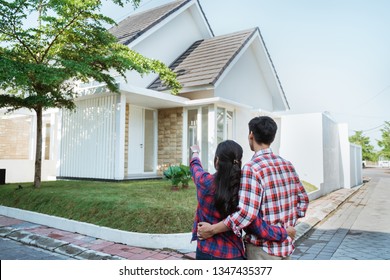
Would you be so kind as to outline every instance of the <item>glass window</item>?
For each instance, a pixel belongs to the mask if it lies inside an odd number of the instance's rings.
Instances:
[[[216,114],[217,120],[217,144],[218,144],[224,140],[225,140],[225,134],[224,136],[225,128],[225,109],[223,108],[219,108],[218,106],[217,111],[217,116]]]
[[[198,144],[197,129],[198,122],[197,118],[198,112],[197,108],[192,110],[188,110],[188,147],[189,147],[195,144]]]
[[[233,139],[233,112],[231,111],[227,111],[226,123],[227,135],[227,139]]]
[[[233,128],[234,122],[233,124],[234,119],[234,115],[233,111],[229,111],[224,108],[217,107],[217,144],[218,144],[223,141],[229,139],[233,139]]]

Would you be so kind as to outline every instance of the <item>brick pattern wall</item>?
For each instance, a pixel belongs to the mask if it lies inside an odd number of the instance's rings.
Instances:
[[[29,141],[31,126],[30,118],[28,117],[24,118],[20,118],[8,119],[0,119],[0,160],[11,159],[29,159]]]
[[[171,109],[164,109],[158,111],[158,173],[161,174],[168,166],[182,163],[182,152],[183,122],[183,108],[175,108]]]

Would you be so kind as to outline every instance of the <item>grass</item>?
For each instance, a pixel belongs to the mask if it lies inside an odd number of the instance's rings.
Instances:
[[[302,180],[302,184],[303,184],[307,193],[309,193],[317,190],[319,189],[315,186],[307,182]]]
[[[0,187],[0,205],[18,208],[94,224],[107,227],[129,231],[151,233],[174,233],[191,231],[197,203],[195,187],[191,181],[190,188],[177,191],[171,191],[170,182],[163,180],[147,180],[143,181],[120,182],[64,181],[43,182],[41,188],[35,190],[31,184],[22,184],[23,189],[18,189],[18,184],[8,184]]]
[[[30,183],[22,183],[23,189],[18,189],[18,184],[8,184],[0,186],[0,205],[22,209],[94,224],[128,231],[150,233],[176,233],[191,232],[194,216],[197,204],[195,186],[191,180],[189,188],[171,192],[171,182],[164,180],[144,180],[142,181],[116,182],[76,181],[60,181],[42,182],[41,188],[35,190]],[[308,193],[318,188],[306,182],[303,183]]]

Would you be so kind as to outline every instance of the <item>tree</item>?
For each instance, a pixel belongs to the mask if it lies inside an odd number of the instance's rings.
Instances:
[[[176,76],[169,68],[159,61],[146,58],[118,42],[116,38],[104,27],[105,24],[112,25],[116,23],[110,18],[105,16],[99,12],[103,1],[93,0],[24,0],[0,1],[0,108],[5,107],[11,111],[23,108],[27,108],[35,112],[37,117],[37,129],[34,186],[39,187],[41,183],[42,135],[42,112],[49,108],[60,108],[71,109],[75,108],[74,100],[77,96],[74,85],[76,81],[86,82],[90,79],[105,83],[111,91],[118,92],[118,88],[111,73],[116,72],[125,78],[125,72],[132,69],[144,75],[151,72],[158,73],[163,81],[171,90],[174,95],[180,90],[180,84],[176,81]],[[139,4],[140,0],[111,0],[122,7],[125,2],[132,2],[135,7]],[[37,21],[36,26],[24,26],[24,21],[30,17],[34,17]]]
[[[389,121],[385,121],[384,128],[381,129],[382,135],[382,140],[378,140],[377,142],[379,147],[380,147],[383,149],[378,153],[386,159],[390,159],[390,123]]]
[[[366,136],[363,135],[363,131],[355,131],[354,135],[349,137],[349,141],[352,143],[359,145],[362,147],[362,158],[363,160],[374,161],[376,160],[376,154],[372,145],[370,145],[370,138]]]

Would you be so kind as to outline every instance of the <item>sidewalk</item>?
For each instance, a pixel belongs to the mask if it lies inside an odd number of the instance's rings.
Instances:
[[[7,238],[33,246],[68,256],[75,259],[88,260],[121,260],[125,259],[134,260],[191,260],[195,258],[195,252],[180,252],[168,249],[149,249],[121,244],[76,233],[61,230],[13,218],[0,215],[0,237]],[[342,189],[338,190],[318,199],[311,201],[305,218],[301,219],[299,224],[296,226],[297,232],[296,241],[303,236],[318,223],[325,218],[331,213],[360,188],[358,187],[351,189]]]

